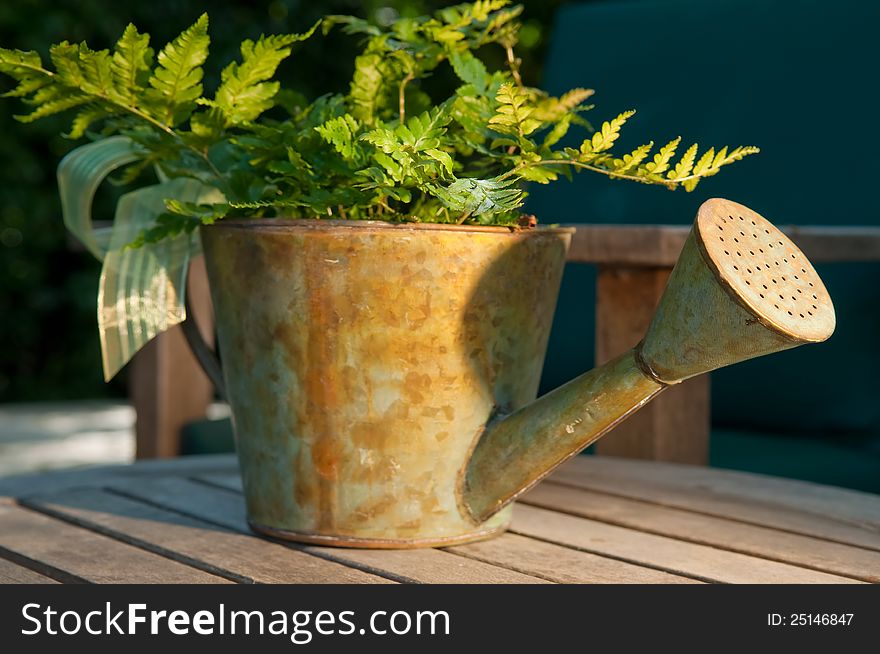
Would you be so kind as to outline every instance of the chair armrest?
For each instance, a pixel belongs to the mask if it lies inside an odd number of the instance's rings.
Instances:
[[[674,266],[691,226],[673,225],[633,225],[575,224],[565,226],[577,228],[566,260],[575,263],[610,264],[636,266],[670,267]],[[813,263],[871,261],[880,261],[880,227],[860,226],[839,227],[835,226],[784,226],[780,229],[792,239]]]

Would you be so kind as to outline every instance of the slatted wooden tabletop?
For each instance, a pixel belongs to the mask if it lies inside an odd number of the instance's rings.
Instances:
[[[81,471],[51,473],[0,480],[0,583],[49,583],[591,583],[855,583],[880,581],[880,496],[783,479],[708,468],[599,457],[577,457],[517,503],[511,532],[492,540],[444,549],[393,551],[337,549],[277,542],[253,535],[247,527],[236,462],[232,456],[203,456]]]

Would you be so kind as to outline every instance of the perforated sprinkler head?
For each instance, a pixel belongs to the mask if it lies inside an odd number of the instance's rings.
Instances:
[[[740,204],[725,199],[711,199],[703,204],[665,291],[653,321],[638,351],[639,362],[646,372],[663,383],[676,383],[695,375],[747,359],[807,343],[824,341],[833,333],[836,322],[832,301],[816,271],[797,246],[777,228],[757,213]]]

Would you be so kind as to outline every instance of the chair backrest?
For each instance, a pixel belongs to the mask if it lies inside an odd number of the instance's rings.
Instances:
[[[689,193],[616,181],[588,173],[577,175],[574,182],[532,187],[528,207],[543,222],[634,223],[690,223],[703,200],[720,195],[747,205],[777,224],[880,225],[880,215],[872,193],[877,186],[880,133],[874,119],[880,94],[876,82],[876,27],[880,22],[880,4],[854,0],[819,1],[745,0],[624,0],[565,6],[558,11],[543,86],[553,94],[578,85],[596,88],[597,109],[586,116],[598,123],[632,107],[639,111],[626,127],[620,145],[634,147],[653,138],[662,143],[678,135],[705,145],[758,144],[763,152],[721,172]],[[713,414],[717,423],[748,428],[807,430],[876,430],[880,425],[880,403],[876,400],[880,314],[880,266],[873,264],[825,264],[817,267],[837,305],[838,330],[829,342],[738,365],[713,375]],[[594,274],[587,266],[568,266],[545,370],[544,387],[550,388],[592,366]]]

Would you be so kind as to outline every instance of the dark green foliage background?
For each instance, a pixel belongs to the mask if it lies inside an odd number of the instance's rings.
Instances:
[[[12,117],[25,109],[17,102],[0,102],[0,402],[52,399],[68,399],[125,394],[124,373],[107,386],[102,381],[95,313],[95,304],[100,264],[75,246],[64,230],[55,183],[55,169],[60,158],[77,144],[60,136],[70,123],[66,117],[55,117],[27,125],[18,124]],[[304,30],[322,15],[333,13],[360,15],[382,24],[400,15],[420,15],[453,3],[436,0],[278,0],[258,2],[219,0],[204,4],[172,0],[126,3],[104,0],[79,0],[71,3],[54,0],[8,0],[0,4],[0,47],[38,50],[45,58],[49,44],[64,40],[74,42],[85,40],[94,48],[111,47],[129,21],[151,34],[154,47],[166,43],[207,9],[211,19],[211,55],[206,66],[206,86],[218,78],[220,69],[237,55],[241,40],[265,34]],[[335,31],[325,38],[314,38],[298,47],[279,71],[279,79],[311,96],[345,89],[352,73],[358,40]],[[554,11],[566,0],[527,0],[518,54],[523,58],[523,77],[535,85],[540,78],[541,64]],[[111,219],[116,197],[125,189],[102,188],[94,210],[96,219]],[[0,92],[11,88],[11,81],[3,79]]]

